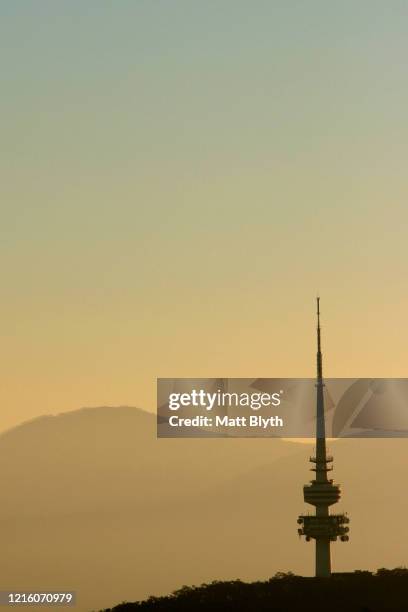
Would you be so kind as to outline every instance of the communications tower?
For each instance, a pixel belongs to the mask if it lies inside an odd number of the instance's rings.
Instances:
[[[349,540],[348,531],[349,519],[346,514],[330,514],[329,507],[340,500],[340,486],[333,483],[333,479],[328,479],[328,472],[332,470],[333,457],[326,454],[326,446],[324,404],[324,386],[322,366],[320,315],[320,299],[318,296],[317,301],[317,369],[316,392],[316,455],[309,458],[313,465],[311,469],[316,474],[315,479],[303,487],[305,502],[314,506],[316,510],[314,515],[300,515],[297,521],[299,525],[298,534],[305,537],[306,541],[315,540],[315,577],[330,577],[331,571],[330,545],[332,541],[336,541],[338,537],[344,542]]]

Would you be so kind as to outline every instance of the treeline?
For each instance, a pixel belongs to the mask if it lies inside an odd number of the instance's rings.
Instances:
[[[162,612],[267,612],[408,612],[408,568],[399,568],[388,570],[383,568],[374,573],[358,570],[354,572],[333,574],[330,579],[307,578],[288,573],[279,573],[267,581],[248,583],[237,580],[225,582],[217,581],[199,586],[184,586],[170,595],[161,597],[152,597],[140,602],[125,602],[102,612],[150,611]]]

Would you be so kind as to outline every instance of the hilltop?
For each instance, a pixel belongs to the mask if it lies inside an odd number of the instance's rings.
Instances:
[[[106,609],[101,612],[129,612],[133,611],[174,612],[254,612],[305,612],[309,611],[318,612],[401,612],[407,611],[408,570],[404,568],[397,568],[393,570],[380,569],[374,574],[367,571],[357,571],[353,573],[335,574],[329,579],[306,578],[289,573],[276,575],[267,581],[248,583],[238,580],[226,582],[214,582],[196,587],[184,587],[165,597],[150,597],[147,601],[120,604],[113,608]]]

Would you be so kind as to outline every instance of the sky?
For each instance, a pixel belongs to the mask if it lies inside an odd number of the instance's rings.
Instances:
[[[406,163],[408,157],[407,2],[398,1],[240,0],[122,0],[114,3],[103,0],[30,0],[18,2],[0,1],[1,142],[0,227],[1,431],[38,415],[103,405],[132,405],[155,411],[156,377],[236,377],[313,376],[315,364],[315,295],[321,295],[325,373],[329,376],[407,376],[407,316],[408,308],[406,227],[408,221]]]

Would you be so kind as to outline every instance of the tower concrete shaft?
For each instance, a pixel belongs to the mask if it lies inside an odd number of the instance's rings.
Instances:
[[[297,523],[302,526],[298,529],[299,535],[305,535],[308,542],[312,537],[315,541],[315,577],[329,577],[331,573],[331,566],[330,547],[331,541],[336,541],[338,536],[343,541],[347,541],[349,528],[345,525],[350,521],[345,514],[334,515],[329,513],[329,507],[340,500],[340,489],[339,485],[334,484],[332,479],[328,479],[327,473],[332,470],[332,457],[327,455],[326,446],[324,403],[324,387],[321,342],[320,311],[320,300],[318,296],[317,301],[317,367],[316,390],[316,455],[309,459],[315,465],[312,469],[316,474],[316,478],[304,487],[304,501],[316,507],[315,515],[300,515]]]

